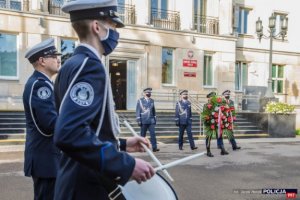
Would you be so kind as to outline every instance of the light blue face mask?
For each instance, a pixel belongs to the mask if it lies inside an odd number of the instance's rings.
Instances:
[[[103,55],[106,56],[110,54],[117,46],[118,45],[119,33],[116,31],[112,29],[108,28],[108,36],[104,39],[103,40],[101,39],[100,41],[103,47],[104,51]]]

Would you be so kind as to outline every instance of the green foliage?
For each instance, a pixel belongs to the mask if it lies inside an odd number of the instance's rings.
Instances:
[[[219,125],[221,131],[230,138],[232,134],[233,130],[233,122],[235,119],[235,113],[234,106],[230,106],[226,101],[224,98],[217,96],[213,96],[208,103],[204,105],[203,110],[201,114],[201,118],[204,123],[205,129],[205,134],[209,136],[213,135],[218,132]]]
[[[300,129],[297,129],[296,131],[296,135],[300,135]]]
[[[273,113],[277,114],[275,113],[282,114],[287,114],[291,113],[295,110],[295,106],[284,103],[278,102],[276,102],[271,101],[267,103],[265,111],[268,113]]]

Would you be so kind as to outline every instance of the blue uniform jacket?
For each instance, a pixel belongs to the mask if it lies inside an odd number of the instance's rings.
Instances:
[[[29,176],[45,178],[52,178],[56,177],[59,164],[60,153],[53,143],[53,136],[55,124],[57,117],[54,98],[53,87],[51,81],[43,74],[37,71],[35,71],[26,83],[23,95],[23,102],[26,119],[26,136],[25,151],[24,155],[25,159],[24,164],[24,168],[25,176]]]
[[[156,115],[155,111],[154,100],[150,98],[149,98],[148,102],[145,97],[141,98],[137,101],[136,110],[136,119],[138,123],[145,124],[156,124]]]
[[[107,107],[102,107],[106,77],[105,73],[105,69],[98,56],[94,53],[92,48],[80,45],[75,50],[73,56],[66,61],[59,72],[55,84],[55,94],[56,102],[59,110],[59,116],[57,120],[55,131],[54,142],[63,152],[57,179],[56,181],[55,196],[55,200],[82,199],[107,199],[107,192],[103,186],[105,184],[102,177],[104,176],[114,183],[123,185],[128,181],[132,174],[135,164],[135,159],[126,153],[118,150],[118,142],[113,133],[108,120],[108,116]],[[100,115],[103,109],[105,109],[104,119],[100,129],[100,133],[97,137],[95,133],[98,127]],[[88,59],[75,81],[71,83],[76,74],[87,56]],[[67,91],[70,84],[72,84],[72,89]],[[65,93],[66,96],[62,104]]]
[[[176,103],[176,109],[175,120],[176,124],[181,125],[191,125],[192,123],[192,117],[191,106],[191,102],[187,100],[185,101],[181,100]]]

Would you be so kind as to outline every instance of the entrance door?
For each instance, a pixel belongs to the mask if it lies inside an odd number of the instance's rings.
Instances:
[[[136,61],[132,60],[128,60],[127,63],[127,110],[135,110],[137,99],[136,100],[136,95],[137,85],[136,87],[137,81],[136,70],[137,66],[136,65]]]
[[[109,61],[109,69],[111,81],[112,90],[115,104],[116,104],[116,109],[119,110],[126,110],[127,89],[127,64],[126,60],[119,60],[113,59]]]

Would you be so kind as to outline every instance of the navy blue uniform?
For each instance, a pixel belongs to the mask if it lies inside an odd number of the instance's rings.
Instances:
[[[32,176],[34,183],[34,187],[35,199],[53,199],[55,179],[59,165],[60,152],[55,146],[53,142],[53,137],[54,129],[57,117],[57,114],[55,106],[52,81],[48,79],[48,77],[41,72],[35,71],[26,83],[23,95],[23,101],[26,119],[26,140],[24,157],[25,155],[24,168],[25,176]]]
[[[144,98],[140,98],[137,102],[136,109],[136,118],[138,123],[141,127],[141,136],[144,137],[146,136],[147,129],[150,133],[150,139],[153,150],[157,149],[156,135],[155,134],[156,116],[154,102],[154,100],[150,98],[147,98],[147,99],[143,97]]]
[[[175,122],[178,127],[179,125],[179,134],[178,141],[179,149],[182,149],[183,143],[183,138],[184,132],[186,129],[188,137],[191,149],[193,149],[195,146],[193,137],[191,129],[192,125],[192,117],[191,106],[191,102],[187,100],[181,100],[176,103],[176,107],[175,112],[176,110],[175,118]]]
[[[76,48],[73,55],[62,67],[57,77],[55,85],[55,96],[59,112],[59,116],[57,120],[54,139],[55,144],[63,151],[58,177],[56,182],[55,195],[55,200],[80,200],[87,199],[91,200],[108,199],[109,188],[106,187],[108,182],[110,183],[123,185],[128,181],[132,174],[135,164],[135,159],[126,153],[118,151],[118,141],[111,122],[114,112],[108,108],[112,99],[111,90],[107,85],[110,81],[105,68],[101,62],[98,54],[94,48],[88,45],[82,44]]]

